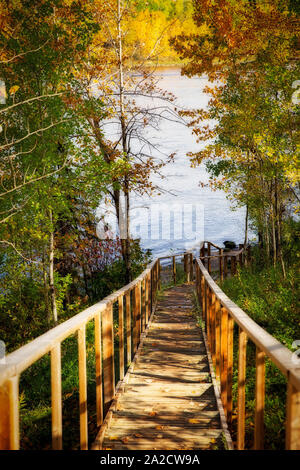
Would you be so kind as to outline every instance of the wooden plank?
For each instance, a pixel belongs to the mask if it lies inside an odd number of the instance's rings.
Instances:
[[[238,395],[237,418],[237,424],[238,428],[237,439],[237,446],[238,450],[244,450],[245,444],[245,392],[246,370],[246,356],[247,340],[247,336],[245,332],[240,328],[239,333],[239,346],[238,369]]]
[[[52,446],[53,450],[62,450],[62,404],[61,373],[61,344],[57,343],[51,351],[51,400],[52,422]]]
[[[130,364],[132,358],[131,345],[132,341],[131,336],[131,303],[130,292],[127,292],[126,295],[126,342],[127,362],[127,367],[129,363]]]
[[[78,354],[79,376],[79,400],[80,422],[80,446],[81,450],[88,450],[88,426],[87,403],[87,383],[86,360],[86,334],[85,325],[78,330]]]
[[[115,392],[115,382],[114,359],[114,345],[113,322],[113,305],[111,304],[102,315],[102,327],[103,349],[103,367],[104,389],[104,404],[106,408],[111,402],[114,396]]]
[[[96,404],[97,422],[97,426],[101,425],[103,421],[103,394],[102,383],[103,385],[102,378],[102,349],[101,326],[101,317],[99,313],[95,318],[95,355],[96,377]]]
[[[255,405],[255,420],[254,443],[254,450],[262,450],[264,447],[264,418],[265,396],[265,353],[258,348],[256,348],[256,374]]]
[[[0,450],[19,450],[19,377],[17,376],[9,379],[0,387]]]
[[[118,298],[118,326],[119,348],[119,374],[120,380],[123,380],[125,371],[124,344],[124,299],[123,295]]]
[[[286,420],[286,450],[300,450],[300,391],[296,389],[289,379],[288,381],[287,390]]]

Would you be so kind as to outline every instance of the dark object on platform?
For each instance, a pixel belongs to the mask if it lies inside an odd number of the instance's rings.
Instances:
[[[227,249],[231,250],[236,248],[236,243],[232,241],[224,241],[225,250],[226,249]]]

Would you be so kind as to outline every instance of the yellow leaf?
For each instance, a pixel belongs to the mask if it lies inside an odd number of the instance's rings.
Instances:
[[[19,86],[15,85],[11,87],[9,91],[10,94],[13,95],[19,90]]]
[[[190,422],[188,423],[195,424],[199,423],[199,420],[198,419],[194,419],[192,418],[188,420]]]

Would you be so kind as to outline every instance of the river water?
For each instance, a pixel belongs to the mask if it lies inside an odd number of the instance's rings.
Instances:
[[[152,178],[153,183],[158,185],[164,189],[160,195],[155,195],[151,197],[132,194],[131,199],[131,204],[134,209],[131,224],[135,236],[140,237],[143,248],[151,248],[155,256],[166,256],[172,252],[176,253],[195,246],[204,238],[222,246],[225,240],[232,240],[239,244],[243,241],[245,212],[244,208],[240,208],[233,211],[230,203],[222,191],[214,191],[207,187],[200,186],[199,182],[208,183],[208,175],[204,164],[192,169],[187,153],[201,148],[190,128],[180,123],[162,119],[158,129],[147,130],[147,138],[157,145],[157,150],[152,152],[154,157],[161,157],[162,153],[169,154],[176,152],[174,162],[163,168],[161,172],[165,177],[162,181],[156,174]],[[160,87],[173,93],[177,99],[176,104],[186,109],[206,107],[209,97],[202,91],[207,83],[207,79],[198,77],[188,78],[181,75],[179,68],[165,68],[158,71],[160,78]]]

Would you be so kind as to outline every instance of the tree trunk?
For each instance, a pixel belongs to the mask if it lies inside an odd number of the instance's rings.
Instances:
[[[50,233],[50,240],[49,261],[49,278],[50,294],[51,300],[52,314],[54,322],[56,324],[58,319],[57,312],[56,295],[54,281],[54,237],[53,216],[51,208],[50,210],[50,222],[51,226]]]
[[[118,0],[118,16],[117,20],[118,30],[118,38],[119,72],[119,95],[120,117],[122,145],[123,154],[129,164],[129,159],[127,141],[126,121],[124,107],[124,92],[123,49],[122,24],[122,0]],[[122,250],[124,250],[124,259],[126,271],[126,281],[128,284],[131,280],[131,264],[130,241],[130,220],[129,218],[130,208],[129,183],[127,175],[126,177],[125,175],[124,186],[125,197],[126,235],[125,241],[123,241]]]

